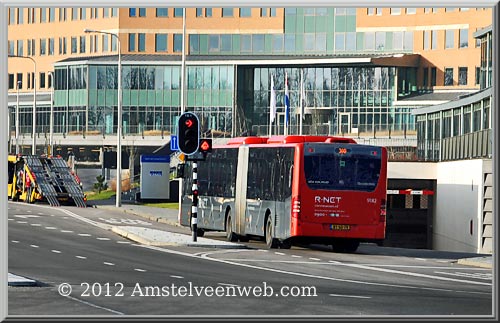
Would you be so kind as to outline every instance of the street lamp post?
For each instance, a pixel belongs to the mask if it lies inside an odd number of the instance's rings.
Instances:
[[[53,105],[53,101],[54,81],[54,76],[52,71],[51,70],[48,74],[50,78],[51,82],[51,87],[50,104],[50,116],[49,137],[49,148],[47,152],[49,156],[52,155],[53,147],[53,120],[54,116]]]
[[[32,155],[36,155],[36,62],[32,57],[26,56],[10,55],[7,57],[18,58],[24,58],[29,59],[33,62],[34,66],[33,85],[33,107],[32,124],[33,128],[32,129]]]
[[[85,29],[84,32],[87,33],[98,33],[111,35],[112,37],[116,37],[118,44],[118,81],[117,88],[118,86],[117,111],[118,116],[117,133],[117,168],[116,191],[116,207],[121,207],[121,175],[122,161],[121,154],[122,150],[121,146],[122,126],[122,111],[121,78],[121,44],[119,36],[117,33],[108,32],[99,30]]]
[[[19,88],[21,87],[22,83],[21,81],[17,81],[16,90],[17,88],[17,102],[15,114],[15,147],[16,155],[20,154],[19,153]]]

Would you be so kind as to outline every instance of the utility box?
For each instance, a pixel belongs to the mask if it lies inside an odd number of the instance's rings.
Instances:
[[[169,199],[170,195],[170,181],[169,177],[170,169],[170,156],[145,155],[141,155],[140,160],[141,171],[140,176],[140,199]]]

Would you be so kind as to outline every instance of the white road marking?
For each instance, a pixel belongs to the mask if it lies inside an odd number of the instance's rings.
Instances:
[[[139,269],[138,268],[134,269],[136,271],[141,272],[145,272],[147,271],[143,269]]]
[[[45,227],[45,229],[52,230],[58,229],[54,227]]]
[[[75,256],[76,258],[83,259],[87,259],[87,257],[83,256]]]
[[[72,233],[75,231],[69,230],[60,230],[60,232],[65,233]]]
[[[29,218],[39,218],[39,216],[35,215],[28,214],[26,215],[14,215],[14,217],[26,219]]]
[[[16,221],[17,223],[21,224],[25,224],[28,222],[24,221]]]
[[[295,255],[291,255],[291,257],[298,258],[302,258],[302,256]]]
[[[89,237],[92,235],[84,233],[81,233],[77,235],[79,235],[80,236],[85,237]]]
[[[415,260],[426,261],[426,259],[422,258],[414,258]]]
[[[285,255],[285,253],[277,252],[273,252],[277,255]]]
[[[54,253],[61,253],[61,251],[57,250],[50,250]]]
[[[239,287],[240,285],[225,283],[218,283],[218,285],[227,286],[235,287]]]
[[[172,278],[183,279],[184,277],[183,276],[171,275],[169,276]]]
[[[30,245],[30,247],[36,248],[40,248],[39,247],[38,245],[32,245],[34,244]]]
[[[40,215],[44,215],[44,213],[39,212],[36,214]]]
[[[131,244],[131,242],[127,241],[117,241],[117,243],[122,244]]]
[[[435,271],[434,273],[438,274],[442,274],[446,275],[462,277],[472,278],[484,280],[492,280],[492,274],[486,273],[467,273],[457,272],[453,273],[447,272],[443,272]]]
[[[338,281],[356,284],[378,286],[384,286],[389,287],[411,289],[434,290],[444,291],[487,295],[491,295],[491,293],[479,292],[475,292],[460,290],[438,289],[434,288],[404,285],[370,282],[347,279],[341,279],[332,277],[315,275],[270,268],[235,262],[228,261],[223,259],[211,258],[205,255],[200,257],[189,253],[166,249],[160,247],[135,244],[132,246],[134,246],[167,253],[180,255],[192,258],[201,258],[206,260],[228,264],[271,272],[275,272],[287,275],[304,277],[334,281]],[[490,286],[491,284],[478,283],[474,282],[464,281],[463,282],[474,284],[486,285]],[[443,279],[445,280],[458,281],[453,279]],[[377,270],[375,267],[373,270]]]
[[[310,257],[309,259],[312,260],[319,261],[322,259]]]
[[[14,219],[10,218],[8,218],[8,221],[14,221]]]
[[[333,294],[329,294],[329,296],[336,297],[342,297],[351,298],[355,298],[370,299],[371,297],[364,296],[348,295]]]
[[[75,298],[71,296],[64,296],[66,297],[73,300],[77,301],[90,306],[108,311],[112,313],[121,315],[125,315],[126,314],[118,311],[117,311],[104,307],[97,305],[86,301],[80,300],[82,299]]]
[[[103,241],[108,241],[111,239],[107,238],[100,237],[95,239]]]
[[[110,266],[114,266],[116,264],[108,262],[103,262],[103,264]]]
[[[15,240],[11,240],[12,243],[19,243],[19,241]]]
[[[40,224],[34,223],[29,225],[33,226],[40,227],[41,225],[42,224]]]
[[[259,249],[256,251],[263,252],[270,252],[267,250],[263,249]]]

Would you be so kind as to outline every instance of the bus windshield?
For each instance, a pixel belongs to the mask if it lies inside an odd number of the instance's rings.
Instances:
[[[306,144],[304,151],[304,171],[307,184],[309,188],[316,190],[337,190],[374,191],[377,186],[381,169],[381,147],[334,144]]]

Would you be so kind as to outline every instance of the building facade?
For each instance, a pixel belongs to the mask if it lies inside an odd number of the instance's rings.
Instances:
[[[19,108],[19,140],[24,151],[29,151],[33,129],[33,88],[37,88],[36,117],[37,152],[46,152],[50,135],[54,136],[53,145],[64,155],[66,146],[83,146],[80,158],[96,159],[93,149],[116,143],[118,115],[118,52],[120,48],[122,72],[122,124],[124,145],[157,147],[169,141],[170,135],[176,133],[176,121],[183,110],[198,113],[204,135],[216,138],[226,138],[246,134],[269,135],[271,75],[276,89],[278,114],[271,131],[282,135],[285,121],[284,99],[286,86],[290,97],[291,109],[288,133],[327,134],[372,138],[379,137],[416,139],[417,123],[411,111],[418,107],[449,101],[450,96],[478,92],[481,83],[480,44],[472,35],[492,22],[492,8],[189,8],[185,10],[185,62],[182,58],[184,9],[180,8],[10,8],[8,24],[10,139],[15,136],[15,110]],[[84,33],[86,28],[107,32]],[[300,130],[301,104],[305,109]],[[36,61],[36,72],[27,58]]]

